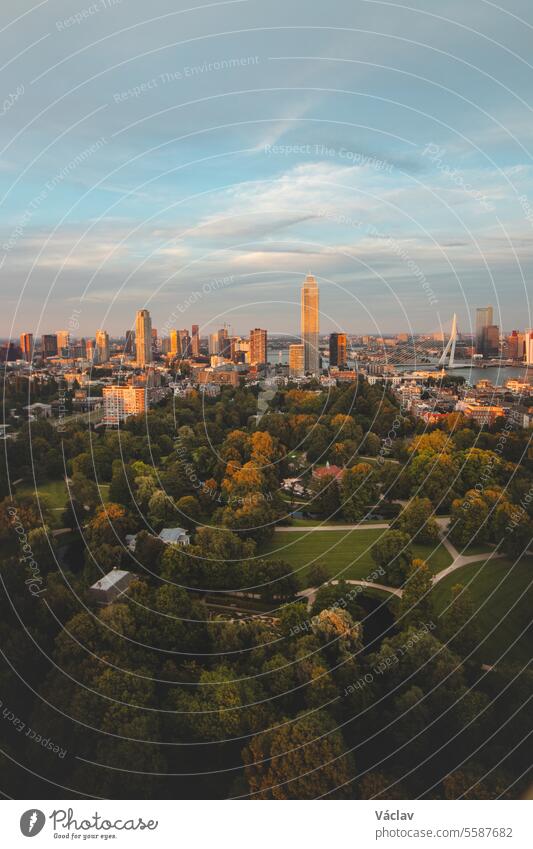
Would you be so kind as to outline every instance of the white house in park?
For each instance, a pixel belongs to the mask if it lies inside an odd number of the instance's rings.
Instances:
[[[183,546],[190,545],[190,536],[185,529],[178,527],[174,528],[163,528],[157,537],[166,544],[173,544]]]

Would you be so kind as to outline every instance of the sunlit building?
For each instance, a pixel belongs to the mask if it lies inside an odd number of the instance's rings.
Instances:
[[[319,352],[319,291],[316,279],[311,275],[307,275],[301,289],[301,337],[304,348],[304,372],[318,376],[320,359]]]

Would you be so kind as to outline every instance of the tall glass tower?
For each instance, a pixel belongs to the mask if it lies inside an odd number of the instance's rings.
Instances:
[[[304,371],[313,375],[319,375],[319,291],[316,279],[311,275],[307,275],[301,289],[301,338],[304,348]]]

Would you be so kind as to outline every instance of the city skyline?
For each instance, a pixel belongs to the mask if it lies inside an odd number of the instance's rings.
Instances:
[[[528,296],[533,268],[533,168],[527,153],[529,81],[519,73],[529,49],[527,29],[500,10],[486,8],[487,23],[503,40],[512,39],[516,53],[498,48],[502,85],[491,77],[492,39],[458,40],[456,57],[443,68],[441,56],[451,32],[462,30],[430,13],[422,14],[427,49],[412,40],[410,16],[405,9],[388,6],[389,33],[375,33],[373,5],[362,4],[353,28],[335,31],[336,47],[332,50],[331,31],[302,24],[302,10],[313,19],[321,14],[296,2],[291,8],[274,3],[280,24],[271,33],[260,26],[265,12],[255,3],[224,6],[224,30],[209,43],[221,67],[184,74],[184,70],[204,67],[206,41],[146,51],[132,80],[127,66],[115,65],[115,38],[98,38],[100,31],[121,31],[121,49],[135,51],[136,30],[124,31],[121,4],[70,30],[59,46],[68,52],[59,60],[48,53],[46,8],[37,8],[25,19],[26,38],[41,41],[42,52],[29,51],[5,68],[6,92],[25,82],[25,93],[2,117],[7,144],[0,171],[5,199],[0,227],[0,254],[6,301],[0,336],[12,338],[29,329],[37,336],[54,325],[64,327],[75,310],[82,335],[104,325],[112,335],[122,331],[124,314],[144,305],[158,323],[197,291],[196,321],[227,320],[243,331],[255,324],[258,308],[264,324],[278,332],[290,332],[289,312],[298,305],[285,294],[311,265],[331,308],[321,324],[333,333],[349,296],[352,320],[341,322],[352,332],[437,331],[442,318],[456,313],[465,331],[475,324],[469,305],[493,302],[495,323],[506,328],[532,324]],[[83,78],[70,57],[82,53],[89,79],[81,99],[75,93]],[[209,19],[207,9],[175,18],[185,24]],[[166,21],[155,22],[149,45],[164,37]],[[25,127],[34,110],[39,112],[39,131],[33,134]],[[464,15],[464,4],[450,0],[449,17]],[[230,283],[203,295],[202,286],[228,278]],[[142,3],[130,0],[127,14],[142,14]],[[5,12],[16,14],[15,0],[5,0]],[[245,42],[230,33],[246,28]],[[50,136],[51,144],[42,151],[40,138]],[[358,58],[348,60],[355,40]],[[151,89],[133,91],[134,83]]]

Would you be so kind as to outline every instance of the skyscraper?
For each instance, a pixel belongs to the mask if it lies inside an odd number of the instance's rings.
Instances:
[[[182,330],[178,331],[180,348],[180,356],[183,358],[188,358],[190,355],[191,341],[187,328]]]
[[[316,280],[312,275],[307,275],[301,289],[301,337],[304,348],[304,371],[313,375],[319,375],[319,292]]]
[[[20,346],[22,353],[22,357],[26,362],[31,362],[33,358],[33,333],[23,333],[20,337]]]
[[[108,333],[104,330],[97,330],[95,336],[95,349],[96,361],[99,363],[105,363],[109,361],[109,338]]]
[[[476,334],[476,349],[477,353],[484,353],[483,347],[484,345],[484,335],[486,327],[493,325],[493,310],[492,306],[485,306],[487,307],[477,308],[476,313],[476,326],[475,330]]]
[[[130,355],[133,354],[134,350],[135,337],[135,333],[131,328],[125,332],[125,339],[124,354]]]
[[[200,357],[200,346],[199,325],[192,325],[191,351],[191,357]]]
[[[178,356],[179,352],[179,337],[178,332],[175,328],[170,331],[170,354],[173,356]]]
[[[145,309],[137,311],[136,318],[135,338],[136,340],[136,363],[140,366],[144,366],[153,361],[152,348],[152,330],[150,312]]]
[[[334,367],[343,368],[347,362],[347,341],[345,333],[331,333],[329,339],[329,361],[330,367]]]
[[[250,345],[249,349],[250,353],[250,363],[253,365],[263,365],[267,363],[267,331],[262,329],[256,328],[250,331]]]

